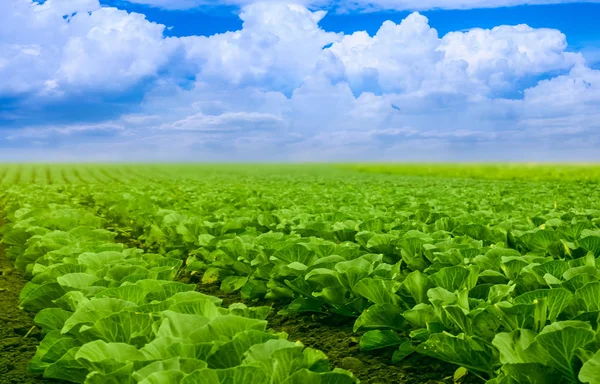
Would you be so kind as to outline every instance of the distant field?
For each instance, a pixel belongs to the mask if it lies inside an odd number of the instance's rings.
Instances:
[[[370,173],[422,176],[466,178],[489,179],[518,180],[522,179],[529,180],[600,180],[600,164],[530,164],[524,163],[522,164],[348,164],[340,165],[340,168],[361,172]]]
[[[389,163],[321,164],[128,164],[0,164],[0,184],[30,183],[45,184],[98,183],[116,182],[123,183],[148,180],[175,179],[196,179],[218,174],[231,175],[287,175],[299,177],[303,175],[311,176],[318,175],[324,176],[339,175],[345,172],[355,173],[423,177],[466,178],[495,180],[564,181],[591,181],[600,180],[600,164],[474,164],[468,163],[445,164],[437,163],[393,164]]]

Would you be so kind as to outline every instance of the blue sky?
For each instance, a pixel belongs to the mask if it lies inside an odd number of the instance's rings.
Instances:
[[[49,0],[38,3],[27,0],[8,0],[0,4],[0,160],[9,161],[384,161],[600,161],[600,24],[600,0],[576,3],[553,0],[352,0],[302,0],[298,2],[235,0]]]

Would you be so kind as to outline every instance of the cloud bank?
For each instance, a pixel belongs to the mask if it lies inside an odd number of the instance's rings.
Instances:
[[[311,10],[302,5],[263,2],[245,5],[240,12],[244,27],[238,31],[204,37],[165,38],[162,25],[149,22],[143,15],[102,6],[95,0],[48,0],[42,5],[26,0],[10,0],[0,3],[0,100],[8,100],[0,108],[0,160],[25,160],[37,155],[43,160],[213,160],[218,161],[429,160],[599,160],[596,148],[600,143],[600,71],[589,68],[582,54],[568,51],[566,36],[557,30],[516,25],[449,33],[441,37],[422,14],[412,13],[399,24],[387,20],[373,37],[361,31],[348,35],[325,31],[318,25],[326,12]],[[110,116],[47,121],[43,112],[61,102],[68,116],[82,108],[82,98],[100,111],[112,108],[107,101],[133,93],[137,95],[126,110]]]
[[[570,3],[596,3],[600,0],[297,0],[290,3],[316,8],[334,9],[341,12],[352,10],[369,11],[387,10],[406,11],[420,11],[436,9],[466,9],[506,7],[524,5],[536,5]],[[177,10],[219,6],[246,6],[255,2],[251,0],[127,0],[128,2],[166,9]],[[280,0],[266,0],[274,5],[282,2]]]

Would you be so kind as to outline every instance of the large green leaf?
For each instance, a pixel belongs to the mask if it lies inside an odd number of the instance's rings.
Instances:
[[[405,329],[405,321],[400,307],[392,304],[376,304],[366,309],[354,323],[354,332],[358,332],[362,330],[377,329],[392,329],[400,331]]]
[[[169,359],[154,362],[134,372],[133,376],[137,381],[141,381],[147,379],[149,383],[160,383],[159,378],[162,379],[166,376],[159,376],[163,372],[171,372],[171,373],[169,377],[179,377],[179,381],[186,375],[201,369],[207,368],[207,363],[203,361],[194,359],[187,359],[178,357],[174,357]],[[174,375],[172,372],[179,372],[182,376]]]
[[[353,288],[354,293],[367,299],[376,304],[395,304],[398,302],[398,298],[395,292],[399,286],[396,282],[370,278],[366,278],[359,281]]]
[[[195,371],[184,378],[180,384],[195,384],[199,383],[214,384],[245,384],[268,383],[270,378],[259,368],[252,366],[239,366],[232,368],[215,370],[211,369],[204,369]]]
[[[98,340],[84,344],[75,355],[76,360],[90,371],[97,371],[103,373],[109,373],[121,368],[130,362],[137,361],[142,361],[146,360],[146,356],[133,346],[125,343],[107,343],[101,340]]]
[[[351,373],[337,369],[331,372],[322,372],[320,373],[311,371],[305,368],[298,371],[293,374],[282,382],[282,384],[303,384],[307,383],[316,384],[353,384],[359,382]]]
[[[280,337],[274,334],[268,333],[262,331],[250,329],[236,334],[231,341],[225,343],[217,347],[216,351],[211,356],[208,360],[208,362],[211,368],[230,368],[241,364],[243,360],[245,352],[254,345],[265,343],[269,340],[277,339]]]
[[[80,328],[81,335],[90,340],[103,340],[107,342],[118,343],[125,343],[133,345],[139,348],[151,341],[154,337],[153,327],[158,323],[158,318],[151,314],[128,311],[121,311],[102,318],[97,321],[91,327],[84,325]]]
[[[65,323],[61,331],[63,333],[67,333],[77,327],[85,324],[91,326],[97,321],[103,318],[124,310],[131,310],[135,308],[135,304],[127,301],[111,298],[101,298],[91,300],[80,307],[73,314]]]
[[[427,292],[429,289],[434,287],[433,283],[432,283],[427,275],[417,270],[418,271],[414,271],[407,275],[403,283],[403,287],[409,292],[417,304],[424,303],[428,303]]]
[[[588,236],[579,240],[578,242],[581,247],[588,251],[593,252],[594,256],[596,257],[600,256],[600,236]]]
[[[596,311],[600,311],[600,282],[596,281],[587,284],[575,292],[575,297],[580,301],[582,305],[581,309],[588,312]]]
[[[21,292],[20,297],[20,306],[24,309],[32,311],[38,311],[50,307],[56,306],[52,301],[58,299],[66,293],[66,290],[59,284],[55,282],[51,282],[40,285],[28,282]]]
[[[422,354],[437,358],[444,361],[471,369],[478,372],[482,372],[492,377],[494,371],[499,364],[498,358],[496,350],[492,345],[477,337],[469,337],[462,334],[455,336],[444,332],[432,334],[427,341],[419,345],[417,351]]]
[[[42,328],[44,332],[48,332],[63,329],[64,324],[67,320],[73,313],[59,308],[46,308],[37,313],[34,319],[34,323]]]
[[[406,342],[408,338],[399,336],[396,332],[389,330],[372,330],[368,331],[361,337],[359,345],[361,350],[366,351],[396,346],[398,346]]]
[[[531,346],[528,348],[527,353],[536,356],[535,361],[540,362],[553,368],[560,372],[568,379],[576,382],[577,378],[576,365],[576,353],[578,349],[584,347],[594,340],[595,334],[590,325],[586,323],[577,321],[565,321],[561,322],[555,322],[545,327],[535,339]]]
[[[593,357],[584,363],[581,369],[578,377],[580,381],[584,383],[595,384],[600,384],[600,351],[598,351]]]
[[[45,336],[38,347],[35,355],[28,365],[28,370],[33,373],[43,373],[51,364],[56,362],[73,348],[82,345],[78,341],[69,336],[61,334],[58,330],[53,330]]]

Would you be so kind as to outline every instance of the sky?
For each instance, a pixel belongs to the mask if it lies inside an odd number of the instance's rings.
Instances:
[[[423,161],[461,161],[600,162],[600,7],[600,0],[577,2],[554,0],[346,0],[253,1],[249,0],[0,0],[0,161],[196,161],[219,162]]]

